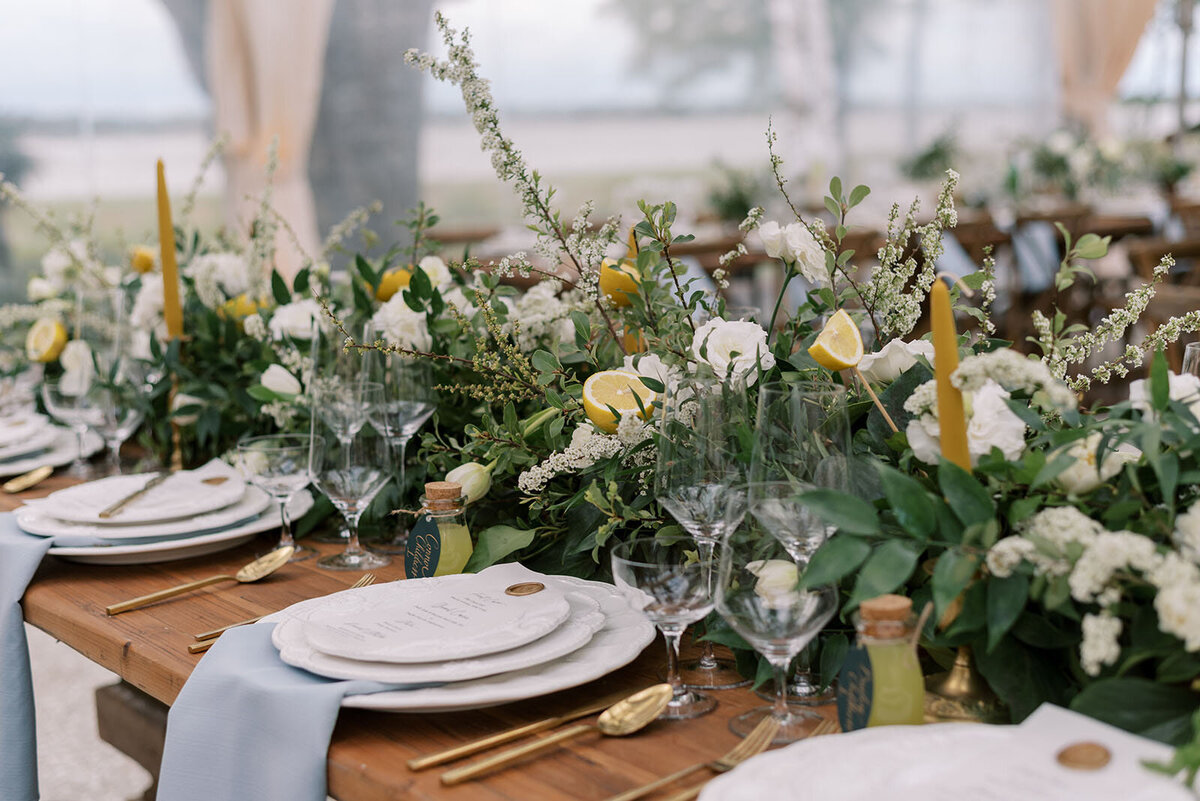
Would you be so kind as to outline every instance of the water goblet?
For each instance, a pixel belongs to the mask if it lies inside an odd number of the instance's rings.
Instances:
[[[746,493],[742,468],[739,459],[738,429],[746,423],[746,389],[743,383],[711,377],[694,377],[680,381],[668,388],[657,439],[658,449],[655,476],[655,498],[692,537],[700,551],[702,563],[711,567],[714,547],[729,530],[739,524],[746,511]],[[694,688],[723,689],[744,686],[751,683],[739,674],[731,660],[717,660],[712,642],[703,641],[701,659],[683,666],[685,684]],[[704,579],[711,588],[711,568]]]
[[[693,541],[681,539],[672,543],[660,543],[653,537],[631,539],[615,546],[611,555],[614,583],[632,605],[645,613],[663,635],[667,643],[668,661],[667,680],[673,688],[673,697],[661,717],[665,719],[684,719],[698,717],[716,708],[716,700],[685,686],[679,672],[679,648],[682,635],[687,626],[703,619],[714,607],[706,578],[711,568],[702,557],[697,560]]]
[[[76,436],[77,448],[76,457],[65,474],[80,479],[90,479],[95,477],[97,471],[86,461],[85,448],[85,438],[96,415],[95,399],[88,393],[92,383],[73,379],[62,381],[43,381],[41,395],[47,411],[54,419],[70,428]]]
[[[135,396],[136,388],[128,384],[107,386],[97,383],[92,390],[95,404],[93,413],[90,417],[89,425],[104,441],[108,449],[107,468],[110,474],[121,474],[120,450],[125,441],[135,432],[144,420],[144,411],[141,399]]]
[[[291,546],[296,548],[290,561],[298,561],[313,557],[317,551],[306,547],[298,547],[292,535],[287,506],[290,500],[311,482],[310,453],[313,441],[311,435],[276,434],[246,438],[237,443],[237,466],[244,477],[272,497],[279,506],[282,532],[278,547]]]
[[[804,709],[789,705],[787,671],[792,661],[819,632],[836,612],[838,599],[837,587],[831,585],[809,588],[802,584],[803,571],[779,541],[748,517],[744,524],[719,545],[715,603],[718,613],[771,664],[775,672],[775,697],[772,705],[757,708],[731,719],[729,727],[736,734],[745,738],[767,715],[773,716],[779,725],[773,744],[784,744],[806,737],[821,717]]]

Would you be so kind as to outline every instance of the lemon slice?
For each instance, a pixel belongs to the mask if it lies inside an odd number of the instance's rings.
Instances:
[[[46,363],[54,361],[62,351],[67,341],[67,331],[61,322],[48,318],[41,318],[35,322],[28,332],[25,344],[27,355],[32,361]]]
[[[626,414],[640,414],[646,420],[651,412],[651,405],[658,395],[643,384],[636,374],[613,370],[595,373],[585,381],[583,388],[583,405],[587,416],[597,428],[607,433],[615,433],[620,417]],[[619,416],[615,418],[609,407],[616,410]],[[639,410],[638,397],[643,408]]]
[[[626,259],[619,262],[610,258],[605,258],[601,264],[599,282],[599,288],[602,294],[607,297],[614,306],[623,307],[631,304],[630,295],[638,293],[639,283],[639,275],[635,265]]]
[[[390,271],[383,275],[375,294],[377,299],[383,302],[387,302],[399,291],[408,287],[411,280],[412,274],[409,269],[399,268]]]
[[[833,371],[846,369],[857,366],[863,357],[864,349],[860,331],[852,319],[845,310],[838,310],[829,320],[808,351],[809,355],[822,366]]]

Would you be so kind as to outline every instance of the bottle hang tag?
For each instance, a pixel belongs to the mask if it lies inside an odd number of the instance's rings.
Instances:
[[[837,702],[839,721],[844,732],[866,728],[870,716],[874,689],[872,670],[868,652],[865,648],[858,646],[848,651],[839,674]]]
[[[427,514],[423,514],[418,517],[409,534],[405,551],[405,574],[408,579],[430,577],[434,576],[440,561],[442,543],[438,526],[434,518]]]

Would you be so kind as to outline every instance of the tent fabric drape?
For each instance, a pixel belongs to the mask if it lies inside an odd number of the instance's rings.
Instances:
[[[230,223],[245,231],[265,186],[267,154],[272,141],[278,140],[278,162],[272,190],[272,204],[291,227],[303,249],[315,257],[320,243],[307,167],[321,93],[324,58],[334,0],[211,0],[209,5],[208,68],[217,131],[230,137],[224,160],[227,177],[227,212]],[[302,258],[283,231],[277,233],[275,267],[288,278],[298,270]]]
[[[1120,81],[1131,61],[1146,25],[1153,16],[1157,0],[1053,0],[1054,32],[1059,64],[1062,107],[1065,117],[1083,124],[1094,135],[1104,135],[1108,128],[1107,113]]]

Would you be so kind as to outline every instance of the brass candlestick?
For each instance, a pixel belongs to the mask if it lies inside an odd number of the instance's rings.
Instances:
[[[927,722],[967,722],[1000,723],[1008,722],[1007,712],[1002,702],[989,687],[975,666],[970,646],[963,645],[958,647],[954,664],[948,672],[931,675],[926,680],[925,718]]]

